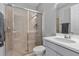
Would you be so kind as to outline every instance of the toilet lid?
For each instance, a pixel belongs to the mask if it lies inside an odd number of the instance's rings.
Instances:
[[[38,46],[34,48],[33,51],[37,51],[42,52],[40,51],[45,51],[45,47],[43,46]]]

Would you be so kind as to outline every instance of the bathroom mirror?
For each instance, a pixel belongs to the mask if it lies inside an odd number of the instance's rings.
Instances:
[[[56,12],[56,33],[70,34],[71,33],[75,34],[79,34],[79,30],[78,32],[79,28],[79,22],[78,24],[79,20],[79,4],[73,3],[62,3],[64,4],[60,3],[57,5]]]

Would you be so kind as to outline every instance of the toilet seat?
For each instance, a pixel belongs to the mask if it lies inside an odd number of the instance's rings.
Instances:
[[[33,47],[33,51],[35,55],[39,56],[43,56],[44,55],[46,50],[44,46],[38,46],[34,48]]]

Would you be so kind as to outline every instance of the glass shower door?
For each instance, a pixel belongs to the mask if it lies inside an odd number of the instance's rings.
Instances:
[[[5,23],[5,27],[6,33],[5,31],[6,35],[5,33],[6,45],[6,55],[12,55],[16,56],[23,55],[27,54],[27,38],[28,24],[28,11],[27,11],[23,9],[18,8],[10,6],[5,6],[5,13],[6,17],[4,18],[6,18]]]
[[[16,55],[22,55],[27,54],[27,39],[28,25],[28,11],[24,10],[25,9],[14,8],[13,13],[14,13],[13,26],[13,40],[12,38],[13,44],[13,54]]]
[[[39,13],[31,11],[29,11],[29,25],[28,38],[28,50],[30,54],[32,52],[34,47],[38,45],[41,45],[42,41],[42,17],[40,16],[43,16]]]

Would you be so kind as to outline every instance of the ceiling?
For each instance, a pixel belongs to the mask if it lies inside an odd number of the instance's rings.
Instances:
[[[40,3],[12,3],[18,6],[26,8],[33,9],[35,10],[38,6]]]
[[[20,7],[31,9],[36,10],[36,8],[42,3],[12,3]],[[56,7],[59,9],[65,6],[70,6],[75,4],[77,3],[56,3]]]
[[[75,4],[78,4],[76,3],[58,3],[57,6],[58,9],[63,7],[66,6],[71,6]]]

